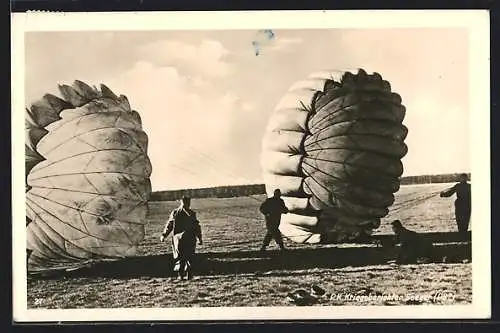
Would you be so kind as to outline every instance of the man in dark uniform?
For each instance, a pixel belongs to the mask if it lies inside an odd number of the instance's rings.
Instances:
[[[423,236],[402,226],[401,220],[394,220],[392,223],[392,228],[395,234],[395,239],[396,243],[400,243],[400,250],[395,261],[398,263],[411,263],[415,262],[420,258],[431,259],[435,259],[435,254],[433,244],[428,240],[422,237]]]
[[[190,203],[191,201],[189,197],[184,196],[181,200],[180,206],[172,211],[161,236],[160,241],[163,242],[168,235],[173,231],[172,242],[172,249],[174,261],[174,271],[178,272],[178,278],[182,280],[185,278],[190,279],[192,278],[192,259],[195,253],[196,247],[196,242],[197,238],[202,246],[202,239],[201,228],[195,212],[190,209]]]
[[[281,198],[281,193],[279,189],[274,190],[274,196],[265,200],[260,207],[260,211],[265,217],[267,232],[264,238],[262,246],[260,250],[264,251],[269,244],[272,238],[274,239],[280,248],[281,250],[285,250],[282,237],[279,227],[281,219],[281,214],[288,213],[288,210],[284,202]]]
[[[450,197],[456,193],[457,197],[455,201],[455,217],[459,233],[466,233],[468,230],[471,213],[471,186],[468,182],[468,177],[465,173],[460,176],[460,182],[456,184],[451,188],[440,193],[440,197]]]

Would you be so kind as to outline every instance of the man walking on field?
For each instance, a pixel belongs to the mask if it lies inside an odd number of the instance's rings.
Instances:
[[[265,200],[260,207],[260,211],[265,217],[267,232],[264,238],[262,246],[260,250],[264,251],[269,244],[272,238],[274,239],[280,248],[281,250],[285,250],[281,233],[279,227],[281,220],[281,214],[288,213],[288,210],[284,202],[281,198],[281,193],[279,189],[274,190],[274,196]]]
[[[468,177],[465,173],[460,176],[460,182],[456,184],[451,188],[440,193],[440,197],[451,197],[453,194],[457,194],[457,198],[455,201],[455,216],[458,229],[459,233],[466,233],[468,230],[471,213],[471,186],[468,182]]]
[[[180,206],[172,211],[159,241],[163,242],[168,235],[173,231],[172,242],[172,249],[174,261],[174,271],[178,272],[178,277],[181,281],[185,278],[190,279],[192,278],[192,259],[195,253],[196,247],[196,240],[199,239],[199,245],[202,245],[202,237],[201,228],[195,212],[190,209],[191,198],[184,196],[181,200]]]

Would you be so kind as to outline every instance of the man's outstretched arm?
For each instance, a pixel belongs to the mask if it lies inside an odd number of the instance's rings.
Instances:
[[[163,242],[166,237],[172,232],[175,218],[175,211],[172,211],[166,224],[162,232],[160,239],[161,242]]]
[[[454,194],[456,193],[456,185],[451,188],[446,190],[445,190],[441,192],[440,193],[440,197],[450,197]]]

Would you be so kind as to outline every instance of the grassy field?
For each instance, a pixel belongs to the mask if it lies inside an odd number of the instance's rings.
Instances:
[[[470,254],[465,250],[454,251],[454,255],[439,262],[415,265],[395,265],[386,262],[392,259],[384,249],[373,245],[298,245],[285,240],[285,245],[291,250],[284,255],[275,251],[276,245],[272,242],[267,254],[258,254],[264,232],[264,224],[257,208],[264,196],[226,199],[194,199],[192,205],[197,212],[203,228],[204,244],[198,247],[197,275],[193,281],[177,281],[173,278],[170,242],[160,243],[159,237],[168,214],[177,204],[173,202],[152,202],[145,237],[137,257],[101,264],[63,276],[48,278],[29,278],[28,283],[28,308],[200,307],[217,306],[273,306],[294,305],[287,300],[287,294],[299,288],[308,290],[315,284],[326,290],[326,295],[312,301],[318,305],[362,305],[443,304],[471,303],[472,299],[472,288]],[[442,199],[433,194],[447,187],[447,183],[428,185],[404,186],[397,194],[391,213],[384,219],[377,233],[390,233],[389,222],[397,217],[410,229],[423,232],[456,231],[453,212],[453,199]],[[379,295],[401,295],[402,299],[387,299]],[[424,299],[410,300],[410,295],[417,295]],[[440,298],[435,295],[449,295],[453,297]]]

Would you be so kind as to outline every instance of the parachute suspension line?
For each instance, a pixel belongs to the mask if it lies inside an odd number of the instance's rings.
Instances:
[[[304,172],[306,176],[310,178],[322,188],[326,190],[328,193],[329,189],[319,182],[313,177],[309,174],[305,172]],[[305,185],[310,192],[310,193],[315,194],[314,192],[309,185],[305,182],[304,183],[304,187]],[[317,196],[316,195],[316,199],[326,206],[330,205],[327,203],[326,203]],[[336,201],[336,198],[333,198],[331,195],[330,197],[331,199]],[[335,204],[336,204],[336,202],[332,202]]]
[[[82,230],[77,228],[71,224],[62,220],[37,203],[32,200],[29,201],[31,202],[42,210],[56,219],[62,223],[70,227],[75,230],[79,231],[87,236],[95,238],[104,241],[109,241],[107,240],[91,234],[88,230]],[[55,201],[51,199],[43,198],[43,197],[36,194],[31,193],[31,195],[38,197],[39,197],[48,201],[54,203],[63,207],[72,209],[77,211],[80,212],[78,209],[70,206],[64,205]],[[94,213],[86,212],[85,213],[87,214],[98,218],[102,216]],[[133,224],[142,225],[144,224],[134,222],[126,221],[121,221],[126,223]],[[86,225],[83,223],[86,229],[87,229]]]
[[[190,170],[172,163],[168,163],[168,165],[174,167],[174,168],[188,173],[193,175],[197,175],[196,173]]]
[[[339,113],[355,105],[357,105],[357,103],[350,104],[346,105],[343,105],[346,98],[345,94],[344,96],[336,98],[326,104],[318,111],[313,115],[315,115],[320,113],[322,109],[326,107],[329,104],[340,99],[342,99],[342,104],[343,106],[338,108],[338,109],[333,112],[329,113],[328,112],[320,118],[314,122],[314,125],[310,128],[315,130],[315,133],[320,132],[326,129],[330,126],[329,122],[330,122],[336,118],[338,113]],[[320,125],[323,125],[326,124],[324,127],[320,127]]]
[[[46,164],[42,166],[38,166],[36,170],[37,171],[39,171],[53,166],[53,165],[72,158],[81,156],[98,152],[109,152],[116,151],[118,152],[127,151],[127,150],[116,148],[98,149],[94,147],[97,150],[93,151],[89,151],[81,153],[79,153],[69,156],[67,156],[58,160],[51,160],[51,162]],[[142,155],[144,154],[140,154],[138,155]],[[89,164],[91,161],[90,159]]]
[[[328,150],[349,150],[355,152],[375,153],[379,155],[381,155],[386,158],[393,159],[396,161],[400,160],[392,155],[372,150],[369,150],[365,148],[360,147],[359,144],[351,139],[349,139],[356,147],[351,148],[339,147],[322,147],[314,149],[309,149],[308,152],[314,152]]]
[[[147,156],[147,150],[144,149],[140,143],[135,137],[130,135],[130,133],[126,132],[127,131],[122,128],[117,128],[118,131],[122,134],[129,138],[130,140],[134,142],[137,147],[138,147],[142,154]],[[130,130],[133,131],[139,132],[140,131],[134,130]]]
[[[48,240],[49,245],[45,244],[45,242],[39,237],[37,233],[32,233],[32,237],[36,238],[37,239],[39,244],[41,244],[44,249],[50,253],[54,254],[54,253],[58,255],[56,256],[61,256],[64,258],[72,261],[78,259],[77,257],[71,256],[68,254],[66,248],[62,248],[56,243],[49,239]],[[40,256],[44,257],[45,260],[50,260],[50,262],[53,262],[51,258],[42,253],[41,251]],[[55,232],[55,230],[46,223],[42,222],[43,223],[51,230]],[[60,251],[56,251],[51,248],[53,248]]]
[[[322,170],[321,170],[317,167],[311,164],[304,160],[303,163],[308,166],[317,171],[332,178],[342,182],[346,182],[339,178]],[[312,178],[313,179],[315,178],[310,175],[311,174],[306,174],[307,176]],[[306,173],[305,171],[302,172]]]
[[[212,164],[208,166],[213,170],[214,170],[222,175],[227,176],[232,176],[233,179],[242,179],[248,181],[250,181],[250,179],[244,176],[237,175],[234,171],[229,168],[229,167],[222,165],[215,160],[211,157],[206,154],[199,151],[190,146],[189,146],[184,147],[195,153],[199,155],[206,160],[210,161],[211,163]],[[253,195],[244,195],[247,197],[260,202],[261,200],[252,196]],[[225,173],[222,169],[226,169]]]
[[[326,128],[330,127],[329,126],[328,124],[324,127],[318,128],[319,125],[323,125],[323,123],[328,123],[330,117],[335,118],[337,113],[341,112],[354,105],[356,105],[356,103],[346,105],[343,105],[346,97],[345,95],[341,97],[338,97],[330,101],[319,109],[320,110],[315,110],[314,115],[316,115],[320,113],[323,108],[324,108],[331,103],[338,100],[338,99],[342,99],[342,104],[343,106],[339,108],[333,112],[329,113],[328,112],[323,116],[319,119],[315,121],[314,126],[310,129],[315,129],[316,131],[314,132],[322,131]]]
[[[133,244],[133,241],[131,237],[125,230],[125,229],[120,220],[116,219],[114,219],[115,223],[117,223],[121,228],[122,233],[125,234],[125,235],[129,242],[129,244]]]
[[[435,196],[439,194],[442,191],[436,191],[431,193],[424,196],[419,197],[412,199],[407,200],[398,204],[399,205],[393,205],[394,209],[390,212],[393,213],[399,211],[402,209],[414,207],[421,203],[426,201]]]
[[[321,136],[317,135],[330,127],[325,127],[318,131],[316,131],[314,135],[310,135],[306,138],[306,142],[310,139],[314,138],[314,140],[312,143],[308,143],[308,145],[314,144],[313,145],[317,144],[322,141],[327,140],[331,138],[343,136],[349,137],[348,135],[350,134],[354,127],[358,122],[358,120],[353,120],[355,121],[344,121],[339,123],[345,123],[349,124],[349,125],[345,132],[340,134],[332,135],[324,137],[320,139],[320,137]]]
[[[206,154],[199,151],[190,146],[182,146],[183,148],[195,153],[204,160],[211,162],[208,164],[204,164],[213,170],[225,176],[232,175],[234,179],[243,179],[250,180],[243,177],[237,175],[231,170],[227,167],[223,167],[227,172],[222,171],[221,165],[215,160],[211,157]],[[227,213],[214,213],[216,214],[235,217],[259,221],[262,219],[253,217],[235,214]],[[194,175],[198,175],[189,170],[176,166],[177,168],[188,172]],[[260,202],[261,200],[250,195],[244,195],[256,201]],[[226,206],[227,208],[232,207],[230,206]],[[168,164],[173,166],[173,164]]]
[[[177,164],[169,162],[169,163],[166,164],[172,167],[181,171],[183,171],[195,176],[199,175],[200,174],[192,171],[192,170],[185,168],[187,167],[180,166]],[[185,160],[183,159],[180,161],[182,162]]]
[[[260,239],[253,239],[251,240],[238,242],[224,243],[215,245],[211,245],[211,248],[223,248],[231,246],[244,245],[248,245],[252,244],[259,243],[263,240]]]
[[[142,157],[146,155],[143,155],[145,154],[139,153],[136,155],[126,163],[122,166],[125,168],[127,168],[131,165],[136,161]]]
[[[91,172],[86,172],[84,173],[88,175],[91,174],[119,174],[137,177],[140,178],[147,178],[149,177],[144,177],[144,175],[138,174],[126,173],[122,173],[115,171],[95,171]],[[66,173],[58,175],[50,175],[34,178],[38,180],[41,179],[49,179],[53,177],[60,176],[68,176],[81,175],[82,173],[83,172],[79,172],[75,173]]]
[[[40,246],[47,252],[45,253],[39,252],[41,253],[37,253],[36,257],[42,260],[45,262],[52,264],[54,264],[58,263],[56,260],[51,258],[48,254],[52,254],[54,253],[47,245],[42,243],[44,245]],[[72,260],[72,261],[77,260],[79,259],[77,258],[73,259]],[[35,257],[33,254],[31,258]]]
[[[352,128],[359,122],[365,121],[363,120],[346,120],[335,123],[334,125],[350,124],[348,129],[338,134],[327,136],[321,139],[327,139],[341,136],[345,136],[351,133]],[[314,133],[314,135],[309,135],[306,141],[311,141],[312,138],[318,138],[320,133],[321,133],[331,128],[329,127],[324,127],[323,129]],[[390,123],[396,125],[398,124],[396,123],[385,120],[368,119],[364,120],[374,123]],[[364,134],[360,133],[359,135],[369,135],[374,137],[385,138],[392,137],[387,135],[374,133]],[[404,140],[392,138],[393,140],[400,141]],[[313,144],[319,141],[312,141]]]
[[[343,199],[349,201],[349,198],[338,193],[334,196],[332,194],[328,188],[319,182],[319,181],[309,174],[306,173],[306,176],[311,178],[314,182],[324,189],[329,193],[329,197],[332,202],[333,205],[336,206],[338,205],[338,199]],[[326,206],[329,206],[329,204],[324,202],[322,199],[321,201],[317,195],[316,199]],[[311,189],[309,185],[306,183],[303,184],[312,192],[310,193],[314,193]]]
[[[312,168],[312,169],[339,181],[339,182],[346,183],[346,185],[348,185],[346,181],[332,175],[316,167],[305,161],[303,163]],[[311,178],[312,179],[319,185],[324,189],[329,191],[329,189],[324,186],[310,174],[305,171],[303,171],[306,175],[306,176]],[[361,187],[362,186],[361,184],[357,184],[356,181],[352,181],[355,179],[350,179],[351,175],[350,177],[349,175],[347,180],[352,182],[352,183]],[[337,194],[337,196],[335,197],[342,198],[348,200],[348,198],[342,196]],[[374,189],[370,189],[371,191],[376,192],[378,193],[379,191]]]
[[[221,170],[217,168],[216,169],[213,165],[209,165],[205,164],[205,166],[209,167],[212,171],[215,171],[221,174],[222,174]],[[198,174],[184,168],[180,167],[176,165],[175,164],[176,168],[184,171],[188,171],[189,173],[194,175],[198,175]],[[193,150],[192,148],[191,151],[195,151],[199,156],[201,153]],[[187,147],[183,146],[184,149],[187,149]],[[181,162],[185,161],[183,158]],[[174,164],[169,164],[173,166],[174,166]],[[226,174],[223,175],[227,176]],[[206,157],[205,158],[206,160]]]
[[[95,192],[96,194],[101,195],[99,192],[98,188],[89,180],[88,175],[83,173],[82,176]],[[50,183],[50,178],[49,181]]]
[[[304,243],[306,243],[314,234],[315,233],[310,233],[310,235],[306,238],[305,239],[303,242]]]
[[[226,166],[222,165],[215,160],[211,157],[206,154],[199,151],[189,146],[185,147],[191,151],[199,155],[212,163],[212,168],[217,171],[226,176],[230,175],[236,179],[245,179],[245,178],[238,175],[231,170]],[[226,169],[227,174],[222,171],[222,169]]]
[[[337,113],[344,110],[349,107],[358,104],[355,102],[345,105],[345,101],[346,99],[349,94],[353,95],[352,91],[351,93],[341,95],[331,99],[325,104],[316,110],[315,111],[316,115],[317,114],[321,113],[323,109],[328,108],[332,103],[337,102],[341,99],[341,103],[342,107],[340,107],[333,112],[329,113],[327,113],[327,116],[336,114]],[[325,118],[323,118],[319,120],[321,121]],[[326,93],[321,94],[324,96]]]
[[[300,103],[304,111],[306,111],[308,113],[312,113],[313,111],[312,109],[308,107],[301,101],[300,102]]]
[[[349,125],[345,132],[339,135],[332,135],[325,137],[321,138],[316,135],[307,137],[305,141],[311,138],[315,137],[314,141],[307,144],[307,146],[312,145],[317,145],[321,148],[311,149],[307,150],[307,152],[314,152],[316,151],[341,149],[345,150],[347,148],[337,147],[321,147],[319,143],[335,137],[346,137],[354,146],[354,148],[349,148],[349,150],[354,151],[356,150],[360,152],[375,152],[375,151],[364,148],[353,138],[351,133],[354,129],[356,124],[357,124],[361,121],[358,119],[352,121],[348,121]],[[380,154],[387,158],[394,159],[396,162],[401,160],[393,155],[377,151],[376,153]],[[389,139],[389,136],[381,135],[376,135],[370,134],[370,136],[378,136],[382,138]],[[393,140],[395,141],[402,142],[401,140]],[[390,122],[388,121],[380,121],[383,122]],[[358,134],[361,135],[367,135],[365,134]]]
[[[347,162],[343,162],[332,160],[321,158],[314,157],[314,159],[314,160],[332,163],[339,164],[343,166],[350,165],[356,167],[361,168],[372,171],[382,174],[387,177],[394,177],[394,174],[387,173],[382,170],[367,166],[361,166],[351,163]],[[310,155],[308,155],[303,158],[305,159],[313,159]]]
[[[260,218],[248,216],[235,214],[227,213],[223,213],[223,215],[225,215],[235,217],[246,219],[254,220],[258,221],[262,220]]]
[[[66,248],[63,249],[53,242],[52,241],[47,245],[36,233],[32,233],[32,237],[37,238],[38,242],[45,251],[43,252],[40,251],[36,256],[51,264],[56,264],[60,263],[56,258],[62,258],[68,262],[73,262],[79,260],[80,258],[73,256],[68,255]],[[52,249],[58,249],[61,251],[56,251]],[[48,255],[53,255],[51,256]]]
[[[304,153],[300,151],[300,148],[298,149],[294,147],[291,145],[287,144],[287,148],[290,149],[288,150],[295,154],[302,154]]]
[[[193,147],[188,146],[187,148],[196,153],[202,156],[206,159],[207,159],[216,167],[220,167],[225,170],[236,179],[242,179],[246,181],[250,181],[250,176],[249,178],[247,174],[242,176],[238,174],[232,169],[225,165],[218,162],[210,156],[193,148]],[[217,171],[221,171],[220,169]]]
[[[422,195],[412,199],[409,199],[401,203],[402,204],[404,204],[408,202],[411,202],[424,200],[427,198],[432,197],[440,193],[441,191],[442,190],[438,190],[431,192],[432,193]]]
[[[49,215],[53,217],[57,220],[63,222],[61,223],[69,225],[72,228],[78,231],[80,231],[80,230],[71,225],[68,224],[63,221],[62,221],[56,216],[46,210],[38,204],[27,198],[27,201],[31,201],[33,205],[37,206],[38,207]],[[86,249],[85,249],[81,247],[66,239],[64,239],[64,241],[69,243],[76,248],[85,252],[87,252],[94,253]],[[42,223],[43,223],[51,230],[56,234],[62,237],[59,232],[58,232],[52,227],[42,219]],[[66,248],[63,249],[65,254],[68,255]],[[77,259],[79,258],[73,257]],[[37,233],[32,233],[35,234]]]

